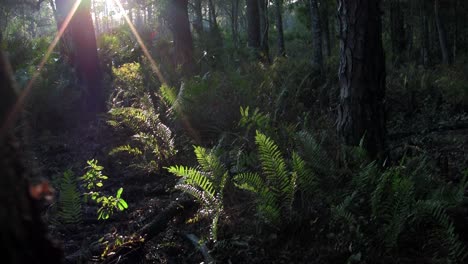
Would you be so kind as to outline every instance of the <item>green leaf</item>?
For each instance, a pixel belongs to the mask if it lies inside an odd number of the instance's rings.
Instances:
[[[116,198],[120,198],[123,191],[123,188],[122,187],[117,191]]]
[[[99,182],[95,184],[97,185],[95,186],[99,187],[103,187],[103,183],[101,182]]]
[[[122,211],[128,208],[128,205],[125,200],[121,199],[117,202],[117,206],[120,211]]]

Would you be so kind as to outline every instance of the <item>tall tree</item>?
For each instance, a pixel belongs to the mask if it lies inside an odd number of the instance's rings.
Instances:
[[[172,32],[175,50],[174,51],[175,60],[175,64],[182,69],[182,74],[187,77],[193,75],[195,65],[193,57],[193,41],[190,29],[190,25],[188,13],[188,0],[170,0],[169,3],[167,11],[168,11],[167,15],[171,32]]]
[[[447,35],[444,24],[443,23],[440,12],[440,4],[439,0],[434,0],[434,4],[435,20],[437,28],[440,47],[442,55],[442,61],[444,64],[448,64],[451,62],[450,59],[449,50],[447,42]]]
[[[313,66],[322,71],[323,65],[322,40],[322,32],[318,4],[318,0],[309,0],[309,4],[311,19],[312,40],[313,52],[313,56],[312,60]]]
[[[194,8],[195,18],[194,22],[193,27],[199,38],[203,35],[203,21],[202,4],[202,0],[194,0]]]
[[[276,26],[278,33],[278,55],[281,56],[285,56],[286,54],[284,39],[283,20],[283,0],[275,0],[276,21]]]
[[[340,103],[338,114],[337,129],[346,144],[357,146],[364,137],[364,146],[372,157],[376,157],[385,148],[385,118],[384,111],[385,81],[386,77],[384,52],[382,44],[380,0],[339,0],[340,48],[340,65],[339,69]]]
[[[259,52],[260,48],[260,21],[259,8],[259,4],[258,0],[247,0],[247,23],[248,43],[248,47],[252,49],[256,57],[260,56]]]
[[[261,59],[265,62],[270,62],[269,49],[269,27],[268,6],[268,0],[258,0],[259,9],[260,23],[260,51]]]
[[[102,84],[103,74],[101,70],[97,50],[97,46],[95,32],[91,15],[91,0],[82,0],[77,8],[75,13],[70,22],[62,39],[62,53],[69,58],[70,63],[75,67],[78,79],[80,83],[84,88],[85,96],[84,95],[85,110],[91,113],[101,112],[105,110],[105,104],[104,93]],[[72,11],[75,1],[67,0],[55,0],[58,20],[57,23],[59,28],[61,28],[66,18]]]
[[[328,1],[324,0],[320,1],[321,13],[321,23],[323,30],[322,34],[323,38],[323,48],[324,54],[327,58],[331,56],[331,45],[332,47],[331,39],[330,34],[331,36],[330,27],[330,22],[329,15],[330,17],[329,10],[329,5]]]
[[[401,57],[405,48],[406,42],[405,38],[406,34],[405,35],[404,20],[404,12],[403,14],[400,0],[390,0],[390,36],[391,40],[393,57],[396,62],[400,62],[402,58]]]

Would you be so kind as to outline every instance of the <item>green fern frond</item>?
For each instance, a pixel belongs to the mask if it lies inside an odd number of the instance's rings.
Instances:
[[[301,151],[302,157],[304,157],[308,164],[314,172],[318,174],[323,176],[327,176],[335,174],[335,162],[331,159],[328,156],[320,144],[312,134],[306,131],[302,131],[297,134],[297,141],[299,150]]]
[[[204,175],[199,171],[193,168],[181,166],[172,166],[168,168],[169,172],[177,176],[182,177],[184,182],[189,185],[195,185],[199,187],[208,194],[212,197],[214,197],[215,193],[215,189],[214,189],[212,181],[206,176]]]
[[[286,169],[286,165],[281,153],[278,147],[273,140],[272,140],[265,135],[257,131],[257,136],[256,134],[255,140],[259,150],[259,158],[261,162],[263,171],[271,187],[271,189],[277,192],[278,196],[282,196],[290,191],[290,180],[288,176],[288,172]]]
[[[170,105],[171,106],[173,106],[175,103],[177,99],[177,94],[176,89],[167,85],[162,85],[160,88],[161,95],[164,101]]]
[[[81,203],[80,194],[78,190],[76,179],[72,171],[68,170],[63,173],[63,176],[60,182],[60,187],[59,189],[60,193],[58,201],[58,215],[59,221],[64,224],[78,224],[82,222]]]
[[[192,185],[188,184],[176,184],[175,188],[193,196],[195,199],[205,206],[209,206],[213,204],[215,200],[213,199],[215,198],[209,195],[204,191],[198,189]]]
[[[220,161],[218,157],[211,152],[213,151],[209,151],[205,148],[199,146],[195,146],[194,150],[197,160],[201,167],[203,171],[207,172],[211,172],[213,173],[212,178],[217,178],[221,176],[226,170],[222,163]]]
[[[443,247],[447,248],[448,252],[448,256],[451,261],[455,263],[464,263],[468,256],[468,252],[465,244],[461,241],[456,233],[455,228],[453,222],[450,218],[446,211],[444,204],[437,201],[431,200],[422,200],[417,202],[415,207],[418,214],[422,217],[431,217],[428,219],[433,219],[441,228],[442,234],[437,236],[440,243]]]
[[[234,179],[235,186],[241,189],[253,192],[253,193],[260,194],[266,186],[263,180],[258,173],[242,173],[235,176]]]
[[[307,166],[305,161],[300,157],[298,153],[293,152],[292,157],[291,164],[293,172],[297,174],[297,188],[303,195],[303,199],[309,200],[317,191],[317,183],[313,173]]]
[[[131,146],[127,144],[127,145],[120,146],[113,149],[109,152],[109,155],[115,155],[115,154],[124,152],[129,154],[135,156],[143,155],[143,153],[139,148],[135,147],[131,147]]]

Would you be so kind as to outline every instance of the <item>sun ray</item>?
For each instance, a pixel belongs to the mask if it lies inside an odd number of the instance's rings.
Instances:
[[[130,19],[126,13],[124,8],[119,0],[112,0],[119,8],[125,20],[129,26],[144,54],[147,58],[153,71],[157,76],[161,83],[162,84],[167,84],[167,83],[159,69],[154,59],[153,59],[140,35],[134,26]],[[174,110],[178,112],[181,117],[181,120],[187,130],[194,140],[198,143],[201,141],[199,133],[193,128],[190,122],[186,116],[176,108]]]
[[[154,59],[153,59],[140,35],[134,26],[130,19],[126,13],[124,8],[119,0],[112,0],[119,8],[125,20],[126,21],[135,37],[143,52],[149,61],[152,69],[154,73],[155,73],[162,84],[166,84],[167,83],[159,69]]]
[[[41,71],[60,39],[63,35],[70,22],[79,6],[82,0],[76,0],[69,13],[65,19],[53,40],[49,46],[46,52],[36,69],[30,80],[24,88],[20,93],[16,102],[6,119],[0,130],[1,131],[7,131],[10,127],[16,118],[20,111],[26,99],[32,88],[34,83],[39,76]]]

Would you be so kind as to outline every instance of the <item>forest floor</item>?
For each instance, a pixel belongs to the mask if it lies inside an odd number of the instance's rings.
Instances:
[[[196,224],[187,224],[187,220],[193,216],[197,208],[190,208],[170,219],[169,225],[154,237],[142,243],[136,238],[131,236],[160,214],[176,199],[184,199],[180,192],[174,190],[177,179],[163,169],[154,174],[136,174],[132,171],[116,164],[108,153],[115,139],[110,128],[101,121],[85,123],[73,129],[45,130],[34,136],[30,144],[31,151],[29,155],[33,161],[32,167],[37,168],[36,174],[45,175],[57,175],[70,168],[79,176],[83,174],[87,159],[96,158],[104,168],[104,174],[109,175],[109,180],[105,184],[102,192],[112,194],[121,186],[125,187],[123,196],[129,205],[129,210],[122,212],[118,212],[107,221],[98,221],[96,215],[97,206],[92,203],[85,203],[83,210],[83,222],[78,225],[62,225],[51,223],[50,227],[53,237],[61,242],[68,263],[86,262],[121,263],[198,263],[207,262],[212,257],[224,263],[302,263],[303,259],[307,259],[307,245],[286,246],[279,249],[271,244],[242,231],[244,225],[250,224],[245,216],[251,208],[231,208],[226,211],[231,220],[223,238],[230,241],[231,249],[208,253],[203,247],[195,246],[194,239],[208,231],[203,222]],[[423,152],[436,162],[436,170],[450,181],[457,181],[468,164],[468,115],[464,113],[456,113],[448,111],[434,111],[432,116],[425,113],[417,113],[404,118],[395,118],[407,115],[406,113],[393,113],[393,118],[388,121],[388,128],[391,140],[389,144],[391,160],[398,160],[409,152]],[[101,243],[107,241],[111,243],[119,237],[129,242],[125,251],[119,251],[112,255],[112,246],[103,260],[100,256],[106,247]],[[297,253],[302,256],[301,260],[297,259]],[[238,234],[230,234],[235,229]],[[181,153],[187,156],[193,153]],[[269,250],[275,248],[274,252]]]

